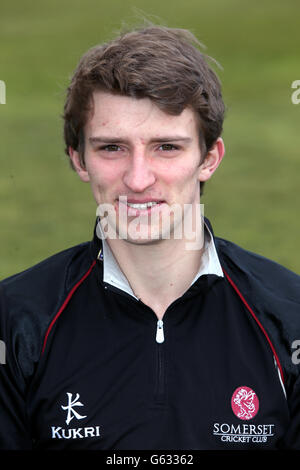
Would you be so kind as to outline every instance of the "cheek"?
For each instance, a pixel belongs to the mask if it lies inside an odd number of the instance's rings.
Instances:
[[[172,184],[181,187],[189,186],[191,190],[192,189],[191,185],[198,183],[198,168],[190,168],[183,164],[177,166],[174,168],[168,168],[164,174],[164,180],[167,184],[172,185]]]
[[[191,204],[195,202],[200,200],[200,183],[198,179],[198,174],[197,167],[188,167],[188,169],[185,165],[181,165],[177,167],[176,173],[170,171],[166,177],[165,181],[170,190],[172,200],[175,202],[179,202],[187,204]]]
[[[111,162],[107,162],[91,161],[87,169],[89,174],[91,183],[94,188],[98,187],[98,188],[103,190],[108,189],[112,187],[119,182],[121,177],[120,174],[120,168],[116,165]]]

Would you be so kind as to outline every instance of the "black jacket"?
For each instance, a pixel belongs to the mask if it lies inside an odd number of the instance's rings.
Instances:
[[[0,282],[0,339],[6,347],[5,364],[0,364],[0,449],[282,449],[300,449],[300,382],[297,355],[293,354],[293,342],[300,339],[300,277],[272,261],[247,251],[228,241],[213,237],[225,278],[212,275],[201,276],[182,297],[169,306],[163,318],[164,342],[156,343],[157,319],[151,308],[120,290],[104,283],[102,279],[103,265],[98,256],[101,245],[95,231],[93,240],[61,252],[25,271]]]

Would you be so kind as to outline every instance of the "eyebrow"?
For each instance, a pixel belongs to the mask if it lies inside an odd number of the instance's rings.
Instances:
[[[101,143],[129,143],[128,139],[121,137],[97,136],[95,137],[91,137],[88,139],[91,144],[94,145]],[[163,136],[157,137],[150,139],[149,143],[169,142],[182,141],[188,143],[192,141],[192,138],[188,137],[175,135],[176,136]]]

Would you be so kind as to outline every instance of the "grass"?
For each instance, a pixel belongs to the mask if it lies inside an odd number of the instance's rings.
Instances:
[[[266,0],[247,2],[229,0],[151,1],[99,1],[44,0],[40,2],[32,0],[2,0],[0,8],[0,79],[6,82],[6,105],[0,105],[0,156],[1,160],[0,189],[1,204],[0,215],[0,279],[24,269],[58,251],[91,238],[96,209],[88,184],[84,185],[70,169],[64,152],[61,117],[65,87],[81,55],[90,47],[111,37],[123,22],[130,23],[136,20],[136,10],[154,16],[154,21],[161,21],[169,26],[191,29],[207,47],[206,53],[218,59],[223,68],[218,73],[222,82],[227,111],[223,135],[226,147],[226,156],[214,177],[206,186],[204,198],[205,213],[211,220],[216,234],[273,259],[300,273],[300,254],[298,248],[300,222],[298,218],[300,161],[299,157],[300,139],[299,134],[300,106],[291,103],[291,82],[300,78],[298,21],[300,7],[297,1]]]

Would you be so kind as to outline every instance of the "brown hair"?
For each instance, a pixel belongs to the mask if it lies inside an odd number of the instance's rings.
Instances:
[[[178,115],[188,106],[195,110],[196,114],[199,118],[199,140],[202,153],[205,156],[222,132],[225,109],[221,92],[221,86],[218,78],[208,63],[211,58],[201,53],[199,49],[202,45],[189,30],[170,28],[163,26],[151,25],[123,33],[108,43],[97,45],[86,52],[81,59],[74,73],[68,88],[64,109],[64,127],[65,151],[68,156],[70,146],[79,152],[82,163],[84,164],[84,127],[88,119],[88,115],[92,108],[92,95],[95,90],[103,90],[136,98],[150,98],[162,110],[170,114]]]

